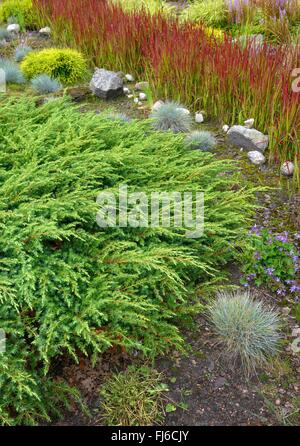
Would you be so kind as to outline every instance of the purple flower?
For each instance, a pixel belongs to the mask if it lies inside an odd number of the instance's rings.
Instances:
[[[265,271],[266,272],[268,276],[272,276],[275,270],[274,268],[266,268]]]
[[[261,256],[259,252],[257,250],[254,254],[254,258],[257,260],[261,260]]]
[[[261,231],[259,227],[258,228],[257,224],[254,224],[250,230],[250,233],[255,234],[259,236],[261,235]]]

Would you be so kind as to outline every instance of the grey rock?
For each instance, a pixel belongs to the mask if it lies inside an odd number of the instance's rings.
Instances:
[[[292,337],[295,337],[296,338],[300,336],[300,328],[298,327],[297,327],[293,329],[292,333]]]
[[[257,151],[249,151],[248,154],[248,158],[251,162],[253,164],[258,166],[263,164],[266,162],[266,158],[265,157],[261,152]]]
[[[103,69],[96,68],[94,74],[90,83],[90,88],[93,93],[98,97],[104,99],[109,99],[114,98],[120,96],[124,94],[123,89],[123,80],[114,72]]]
[[[217,389],[221,388],[225,386],[227,382],[225,378],[223,377],[217,377],[215,381],[214,382],[214,388]]]
[[[235,125],[229,129],[228,134],[227,132],[228,138],[230,143],[240,148],[243,148],[249,151],[257,151],[263,152],[268,146],[269,140],[268,136],[259,131],[255,129],[249,129],[243,126],[239,125]]]
[[[243,47],[245,48],[248,43],[250,49],[252,52],[255,52],[260,51],[265,43],[265,40],[264,35],[260,34],[254,34],[250,35],[242,35],[238,37],[239,38],[233,40],[233,43],[238,43]]]

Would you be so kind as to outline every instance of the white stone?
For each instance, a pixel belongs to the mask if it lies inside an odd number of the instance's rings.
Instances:
[[[135,96],[132,94],[130,94],[126,96],[130,99],[131,99]]]
[[[51,30],[50,27],[46,26],[48,27],[41,28],[39,31],[39,32],[41,35],[45,35],[49,36],[51,34]]]
[[[253,127],[254,123],[254,119],[252,118],[250,119],[249,119],[245,121],[244,122],[245,127],[249,129]]]
[[[124,87],[123,90],[124,94],[129,94],[130,93],[130,89],[126,87]]]
[[[142,106],[143,104],[140,100],[138,103],[139,106]]]
[[[198,112],[195,115],[195,122],[198,123],[203,123],[204,121],[204,117],[202,113]]]
[[[287,176],[292,176],[295,168],[293,163],[289,161],[285,161],[282,165],[280,171],[282,175]]]
[[[134,103],[138,104],[139,103],[139,99],[138,98],[134,98]]]
[[[11,24],[7,26],[7,31],[10,32],[19,33],[20,31],[20,25],[18,24]]]
[[[222,129],[224,133],[227,133],[230,127],[227,125],[223,125]]]
[[[183,107],[179,107],[176,109],[187,115],[191,114],[189,113],[191,112],[187,109]]]
[[[125,77],[128,82],[134,82],[135,79],[134,78],[131,74],[126,74]]]
[[[144,93],[140,93],[139,96],[140,101],[145,101],[147,99],[147,95]]]
[[[266,162],[266,158],[265,157],[261,152],[257,151],[249,151],[248,153],[248,157],[252,164],[256,165],[258,166],[263,164]]]
[[[156,101],[152,107],[152,111],[158,110],[163,104],[164,106],[164,102],[161,100],[157,100],[159,101]]]

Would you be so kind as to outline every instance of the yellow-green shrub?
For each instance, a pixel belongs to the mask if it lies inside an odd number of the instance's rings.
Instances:
[[[111,3],[116,4],[121,6],[123,10],[127,12],[138,11],[143,9],[149,12],[150,14],[161,13],[168,15],[175,12],[174,6],[169,5],[166,1],[162,0],[110,0]]]
[[[27,27],[32,28],[36,28],[36,14],[34,10],[32,0],[4,0],[0,6],[0,22],[6,22],[10,17],[14,17],[22,28]]]
[[[46,74],[53,78],[58,80],[63,84],[68,85],[73,84],[83,79],[87,73],[87,67],[86,62],[82,54],[76,50],[68,49],[49,48],[41,51],[29,53],[24,59],[21,65],[21,69],[25,76],[30,79],[31,78],[41,74]]]
[[[223,0],[197,0],[184,10],[181,17],[185,20],[189,20],[205,24],[205,25],[218,28],[219,27],[226,26],[228,22],[228,10]]]

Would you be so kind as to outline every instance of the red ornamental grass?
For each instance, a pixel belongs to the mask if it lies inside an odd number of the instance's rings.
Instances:
[[[212,115],[227,123],[241,122],[250,117],[255,118],[257,128],[270,135],[270,159],[276,162],[284,161],[288,159],[296,162],[299,167],[300,151],[300,113],[299,109],[300,94],[292,91],[292,70],[300,65],[300,54],[299,47],[287,46],[272,47],[266,44],[259,50],[250,41],[243,45],[234,42],[227,36],[221,41],[207,35],[202,27],[191,23],[180,24],[177,18],[167,18],[160,14],[152,16],[145,11],[126,13],[118,6],[109,4],[106,0],[34,0],[44,23],[48,21],[59,44],[77,47],[92,61],[93,65],[131,72],[150,82],[157,98],[177,99],[196,109],[205,109]],[[300,184],[299,171],[296,167],[296,178]]]

